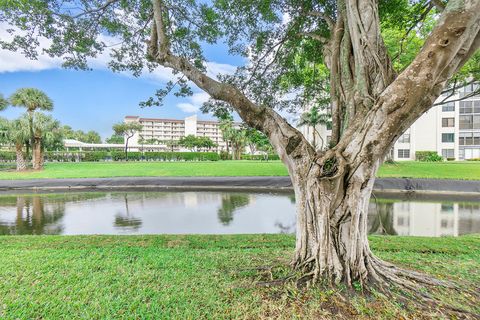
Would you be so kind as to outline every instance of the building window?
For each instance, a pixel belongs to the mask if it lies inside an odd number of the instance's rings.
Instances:
[[[398,152],[398,158],[404,158],[402,159],[409,158],[410,158],[410,150],[408,149],[399,149],[397,150]]]
[[[456,157],[454,155],[454,149],[442,149],[442,157],[446,159],[452,158]]]
[[[442,127],[454,127],[455,119],[456,118],[442,118]]]
[[[471,115],[460,115],[459,118],[459,128],[462,129],[473,129],[473,116]]]
[[[473,120],[472,119],[473,125],[473,129],[480,129],[480,115],[476,115],[472,116]]]
[[[442,133],[442,142],[451,143],[449,142],[454,142],[454,133]]]
[[[410,134],[408,133],[404,133],[406,134],[401,135],[397,141],[399,143],[410,143]]]
[[[476,100],[478,101],[474,101],[474,113],[480,113],[480,100]]]
[[[471,101],[461,101],[460,104],[460,114],[469,114],[473,113],[473,102]]]
[[[460,125],[460,129],[464,129],[468,130],[475,129],[480,129],[480,115],[462,115],[460,116],[459,117]]]
[[[480,145],[480,132],[460,132],[459,141],[459,145],[469,145],[467,146],[474,145]]]
[[[441,209],[442,213],[450,213],[454,211],[454,208],[453,204],[441,204]]]
[[[455,111],[455,104],[453,103],[447,103],[443,105],[442,106],[442,111],[445,112]]]

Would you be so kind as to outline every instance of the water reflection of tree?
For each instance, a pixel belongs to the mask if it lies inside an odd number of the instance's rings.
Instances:
[[[233,216],[235,211],[240,208],[247,206],[249,204],[250,200],[249,196],[244,194],[222,194],[222,202],[220,207],[217,212],[218,218],[221,223],[226,226],[230,224],[233,220]]]
[[[275,227],[279,228],[279,233],[284,234],[291,234],[295,232],[296,224],[296,222],[294,222],[290,224],[284,224],[280,222],[276,221],[278,222],[275,222]]]
[[[14,223],[0,223],[0,234],[15,234],[19,235],[32,234],[60,234],[64,228],[58,221],[64,216],[65,206],[63,202],[48,202],[44,197],[36,195],[38,196],[16,196],[16,218]],[[12,199],[8,199],[10,202]]]
[[[123,212],[118,212],[115,217],[114,224],[115,227],[122,230],[123,231],[129,232],[136,231],[142,226],[142,220],[139,218],[131,215],[130,213],[128,199],[128,195],[124,194],[125,211]]]
[[[398,235],[394,228],[394,207],[392,202],[384,202],[376,201],[373,205],[373,209],[374,215],[370,219],[370,225],[369,234]]]

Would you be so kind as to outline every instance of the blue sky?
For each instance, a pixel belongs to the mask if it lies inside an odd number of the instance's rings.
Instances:
[[[108,55],[101,56],[91,62],[92,71],[80,71],[61,69],[61,60],[44,56],[40,56],[38,60],[28,60],[20,54],[0,49],[0,93],[7,97],[20,87],[33,87],[43,90],[54,102],[54,108],[52,116],[76,130],[81,129],[85,131],[94,130],[100,133],[104,139],[112,134],[111,125],[122,120],[127,115],[137,115],[146,117],[181,118],[197,113],[200,119],[211,119],[212,115],[202,114],[198,110],[202,103],[208,99],[208,95],[194,87],[194,96],[185,98],[176,98],[173,94],[167,97],[163,107],[141,108],[138,103],[153,95],[155,91],[163,86],[171,77],[169,70],[158,70],[153,74],[146,74],[136,78],[128,74],[117,74],[107,69]],[[205,55],[209,60],[208,69],[209,75],[214,75],[234,72],[235,66],[243,62],[242,58],[229,56],[223,45],[205,47]],[[9,107],[1,116],[12,119],[17,117],[24,111],[20,108]],[[0,37],[6,32],[0,23]]]

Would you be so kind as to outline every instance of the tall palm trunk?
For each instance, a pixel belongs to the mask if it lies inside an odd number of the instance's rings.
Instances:
[[[29,123],[30,139],[30,143],[32,155],[31,159],[32,163],[32,166],[35,166],[35,150],[34,152],[35,146],[35,137],[33,125],[33,119],[34,111],[32,110],[28,110],[29,120],[28,118]],[[29,151],[29,149],[27,152],[27,156]]]
[[[18,143],[18,141],[15,145],[16,151],[16,169],[17,171],[21,171],[26,170],[26,164],[24,155],[23,150],[23,143]]]
[[[35,136],[33,150],[32,156],[33,154],[33,169],[36,170],[41,170],[42,168],[43,162],[41,158],[42,157],[41,142],[41,138]]]

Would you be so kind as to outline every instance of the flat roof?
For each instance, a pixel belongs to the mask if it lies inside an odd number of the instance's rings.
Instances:
[[[175,119],[155,118],[144,118],[137,116],[125,116],[125,119],[137,119],[141,122],[142,121],[161,122],[168,122],[183,123],[186,121],[184,120]],[[219,122],[220,121],[210,120],[197,120],[197,123],[202,124],[218,124]],[[241,123],[241,122],[233,122],[233,124],[238,125],[242,124]]]

